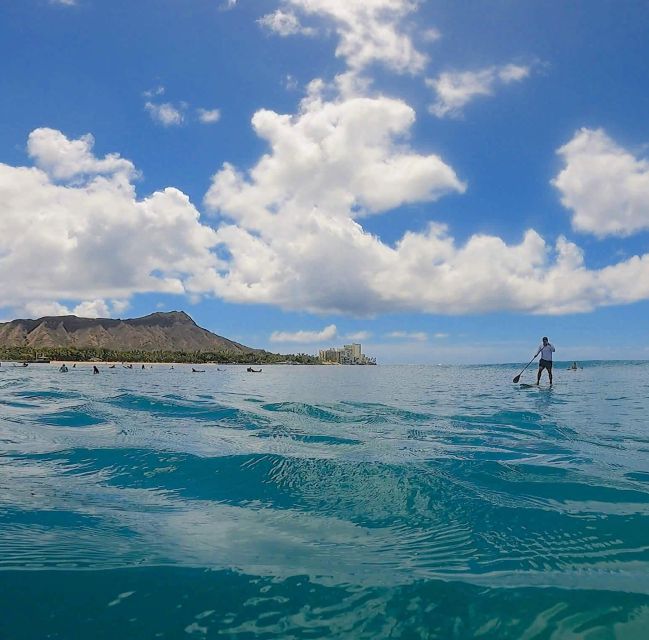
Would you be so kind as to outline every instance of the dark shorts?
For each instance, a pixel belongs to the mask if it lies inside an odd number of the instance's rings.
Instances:
[[[540,359],[539,364],[539,368],[541,369],[546,368],[547,370],[551,370],[552,368],[552,360],[550,360]]]

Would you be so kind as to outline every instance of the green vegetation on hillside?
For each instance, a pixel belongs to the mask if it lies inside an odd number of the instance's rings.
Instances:
[[[199,351],[194,352],[174,351],[150,351],[138,350],[120,351],[101,348],[78,348],[62,347],[35,349],[28,347],[0,347],[0,360],[11,360],[18,361],[35,359],[41,357],[52,360],[77,361],[95,360],[117,362],[169,362],[192,363],[251,364],[272,364],[283,363],[306,364],[319,364],[318,357],[307,354],[276,354],[264,351],[257,351],[253,353],[245,353],[230,351],[207,352]]]

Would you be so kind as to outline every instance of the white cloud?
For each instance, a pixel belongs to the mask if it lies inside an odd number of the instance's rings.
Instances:
[[[435,42],[439,40],[442,36],[439,30],[435,28],[430,28],[425,30],[422,34],[422,38],[427,42]]]
[[[357,332],[349,333],[344,336],[344,339],[348,340],[357,341],[361,341],[369,339],[373,335],[367,331],[359,331]]]
[[[111,316],[114,315],[120,315],[124,313],[130,306],[129,300],[110,300],[110,307],[111,311],[110,312]]]
[[[114,153],[100,159],[92,155],[92,136],[85,136],[71,141],[57,131],[39,128],[30,135],[28,148],[38,167],[14,167],[0,163],[0,201],[4,204],[0,221],[0,299],[3,307],[24,308],[28,305],[53,304],[59,311],[58,300],[79,301],[85,311],[123,310],[129,297],[140,292],[194,293],[211,289],[219,261],[210,250],[217,241],[215,231],[200,223],[198,212],[185,194],[171,187],[158,192],[139,200],[131,181],[136,174],[133,164]]]
[[[90,133],[75,140],[69,140],[61,132],[47,128],[40,128],[35,130],[29,135],[27,148],[30,157],[34,159],[36,165],[56,180],[68,180],[91,174],[120,175],[127,179],[136,175],[135,168],[131,162],[122,158],[117,154],[109,154],[102,159],[98,159],[93,155],[94,139]]]
[[[56,4],[66,6],[73,6],[77,4],[77,0],[49,0],[50,4]]]
[[[463,107],[477,97],[492,95],[498,86],[520,81],[528,77],[531,71],[528,66],[510,64],[500,67],[494,66],[475,71],[455,72],[445,72],[435,79],[427,79],[426,83],[433,88],[437,96],[436,102],[429,107],[430,112],[438,117],[457,117],[461,115]]]
[[[204,124],[212,124],[217,122],[220,120],[221,114],[219,109],[213,109],[209,110],[202,108],[198,108],[197,111],[198,117],[200,122]]]
[[[71,315],[70,309],[64,305],[53,301],[37,301],[33,302],[27,302],[16,310],[16,316],[19,317],[38,318],[46,316],[52,316]]]
[[[649,160],[639,159],[618,145],[601,129],[595,130],[584,128],[575,133],[572,140],[557,151],[566,165],[552,183],[561,193],[562,204],[573,212],[572,225],[576,230],[595,234],[599,237],[614,235],[627,236],[639,231],[649,229]]]
[[[145,110],[149,113],[153,121],[165,127],[181,126],[186,123],[187,114],[190,104],[184,101],[176,104],[170,102],[160,103],[147,100],[144,106]],[[221,117],[221,111],[216,108],[212,109],[196,108],[195,112],[197,120],[203,124],[213,124],[219,121]],[[158,87],[157,89],[143,93],[146,97],[151,98],[165,93],[164,87]]]
[[[305,331],[303,330],[295,332],[273,332],[270,338],[271,342],[280,343],[302,343],[300,344],[315,343],[330,340],[335,338],[337,333],[337,329],[336,325],[332,324],[319,331]]]
[[[437,339],[444,339],[449,337],[449,334],[447,333],[442,332],[438,332],[434,334],[433,337]]]
[[[326,101],[321,96],[322,82],[313,83],[296,116],[260,111],[253,117],[253,127],[271,148],[246,175],[227,163],[215,176],[204,201],[208,207],[222,216],[217,239],[231,257],[214,282],[214,292],[228,301],[272,304],[291,310],[362,315],[406,311],[455,314],[510,310],[519,312],[553,314],[584,312],[599,306],[649,299],[649,255],[637,256],[599,270],[586,269],[581,249],[562,237],[549,245],[535,230],[528,230],[518,244],[507,244],[499,237],[475,234],[460,246],[441,225],[432,224],[423,232],[407,232],[395,245],[388,245],[361,227],[363,216],[386,212],[405,203],[434,200],[447,193],[461,193],[466,187],[438,156],[417,154],[404,143],[415,114],[401,101],[384,98],[350,98]]]
[[[263,16],[257,21],[260,25],[279,35],[284,37],[297,34],[310,36],[315,34],[315,30],[311,28],[303,27],[294,13],[290,11],[286,12],[279,9],[274,12]]]
[[[426,64],[426,57],[416,50],[409,35],[400,31],[403,18],[416,8],[417,2],[410,0],[284,0],[283,4],[289,13],[296,11],[311,17],[320,17],[332,22],[339,39],[336,56],[343,58],[350,69],[356,74],[374,63],[380,63],[398,72],[420,73]]]
[[[75,307],[73,313],[78,316],[83,317],[97,318],[98,317],[110,317],[111,313],[108,305],[105,300],[99,299],[84,301]]]
[[[47,316],[76,315],[80,317],[88,317],[92,318],[101,317],[114,317],[122,313],[129,307],[128,302],[123,300],[116,300],[108,301],[101,299],[83,301],[71,309],[67,306],[55,301],[42,301],[28,302],[15,308],[16,315],[36,318]]]
[[[419,342],[424,342],[428,339],[428,335],[424,332],[393,331],[387,334],[387,337],[407,340]]]
[[[163,95],[166,91],[165,87],[161,85],[159,85],[152,90],[148,90],[143,93],[144,97],[149,98],[157,97],[158,96]]]
[[[258,111],[251,120],[257,134],[269,142],[273,152],[265,156],[250,173],[250,181],[227,164],[216,174],[205,204],[214,209],[219,209],[235,220],[254,227],[276,227],[276,216],[267,214],[281,208],[283,217],[309,218],[309,211],[317,211],[334,218],[348,217],[351,209],[354,218],[382,212],[406,203],[436,199],[447,193],[464,191],[465,187],[453,170],[436,155],[418,155],[402,143],[414,121],[414,111],[402,101],[385,98],[354,98],[336,102],[324,102],[318,93],[313,93],[303,101],[300,113],[294,117],[265,110]]]
[[[185,119],[184,112],[186,105],[182,104],[177,106],[169,102],[160,104],[147,101],[144,106],[146,111],[150,114],[153,120],[164,127],[179,126],[183,124]]]

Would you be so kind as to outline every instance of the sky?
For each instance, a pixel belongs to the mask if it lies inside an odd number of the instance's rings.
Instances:
[[[479,2],[384,0],[4,0],[0,5],[0,321],[73,313],[85,317],[135,317],[158,311],[185,309],[200,326],[250,346],[283,353],[307,352],[357,341],[381,363],[452,363],[527,362],[545,334],[555,346],[557,360],[649,359],[649,3],[612,0],[483,0]]]

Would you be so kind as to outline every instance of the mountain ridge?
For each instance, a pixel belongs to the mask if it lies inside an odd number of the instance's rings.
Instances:
[[[258,354],[261,350],[248,347],[202,328],[184,311],[156,312],[141,317],[123,319],[103,318],[85,318],[74,315],[46,316],[36,319],[17,319],[0,324],[0,347],[10,348],[17,347],[42,348],[89,348],[128,351],[132,350],[149,351],[232,352],[243,354]]]

